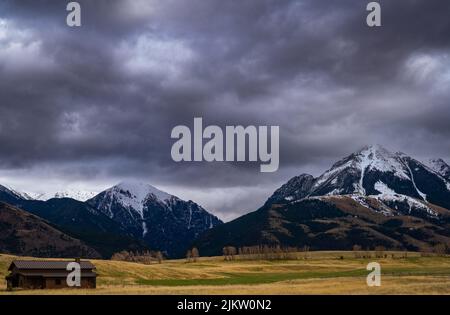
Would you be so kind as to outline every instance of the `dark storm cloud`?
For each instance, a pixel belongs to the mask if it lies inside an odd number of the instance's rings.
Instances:
[[[304,172],[318,173],[334,161],[368,143],[381,143],[394,150],[401,150],[419,157],[436,156],[449,157],[450,79],[450,2],[443,0],[419,1],[381,1],[383,27],[375,29],[365,26],[366,1],[284,1],[274,0],[222,1],[190,0],[147,1],[141,0],[103,1],[82,1],[82,28],[70,28],[65,25],[65,1],[9,1],[0,3],[0,166],[3,170],[52,168],[52,175],[64,180],[79,179],[136,177],[158,184],[192,190],[191,199],[208,189],[254,189],[248,196],[228,196],[235,202],[209,199],[205,202],[217,211],[248,211],[262,202],[261,196],[292,176]],[[279,125],[281,133],[280,151],[281,169],[276,174],[260,174],[257,165],[217,163],[175,164],[170,157],[170,130],[178,124],[192,125],[194,117],[204,117],[204,124],[231,125]]]

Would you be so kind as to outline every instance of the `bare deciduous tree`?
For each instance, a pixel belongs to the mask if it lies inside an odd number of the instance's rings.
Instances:
[[[198,262],[197,261],[200,256],[198,249],[195,246],[193,249],[192,247],[191,254],[192,259],[194,262]]]
[[[158,251],[156,254],[156,258],[159,264],[161,264],[163,260],[164,259],[162,254],[161,251]]]
[[[225,260],[234,260],[237,253],[237,251],[235,247],[231,246],[227,246],[223,248],[224,261]]]

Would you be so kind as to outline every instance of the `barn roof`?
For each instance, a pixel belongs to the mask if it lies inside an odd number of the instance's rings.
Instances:
[[[8,270],[12,270],[14,266],[19,269],[24,270],[33,270],[38,269],[53,270],[57,269],[58,270],[66,270],[68,263],[73,262],[74,261],[48,261],[26,260],[14,260],[11,264]],[[81,261],[80,264],[81,269],[95,269],[95,266],[89,261]]]
[[[65,278],[69,275],[69,271],[63,272],[65,271],[57,271],[53,270],[51,271],[19,271],[20,274],[26,276],[39,276],[44,277],[61,278]],[[82,271],[80,276],[83,278],[92,278],[97,276],[98,275],[94,272],[88,271],[84,272]]]

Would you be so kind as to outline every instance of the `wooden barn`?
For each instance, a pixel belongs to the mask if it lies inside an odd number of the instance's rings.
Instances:
[[[71,271],[67,271],[67,266],[70,261],[38,261],[15,260],[11,264],[8,270],[11,273],[6,277],[7,283],[7,288],[10,290],[14,288],[33,289],[49,289],[68,288],[67,281],[67,277]],[[96,279],[97,275],[95,271],[95,267],[91,262],[76,260],[80,264],[81,270],[81,288],[96,288]]]

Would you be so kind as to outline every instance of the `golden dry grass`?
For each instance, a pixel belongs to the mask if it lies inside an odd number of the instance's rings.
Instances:
[[[221,257],[203,258],[195,263],[187,263],[183,260],[175,260],[167,261],[162,264],[144,265],[134,263],[100,260],[94,260],[98,274],[98,288],[94,290],[73,289],[59,290],[43,290],[31,291],[19,290],[11,292],[5,291],[4,278],[8,264],[17,257],[0,254],[0,274],[3,287],[0,294],[219,294],[379,294],[450,294],[450,257],[421,257],[416,253],[408,253],[408,258],[400,258],[401,253],[394,253],[394,260],[388,253],[388,258],[378,259],[355,259],[352,252],[312,252],[306,261],[301,253],[297,260],[281,261],[239,261],[225,262]],[[366,282],[366,264],[371,261],[378,261],[382,267],[382,287],[367,287]]]

